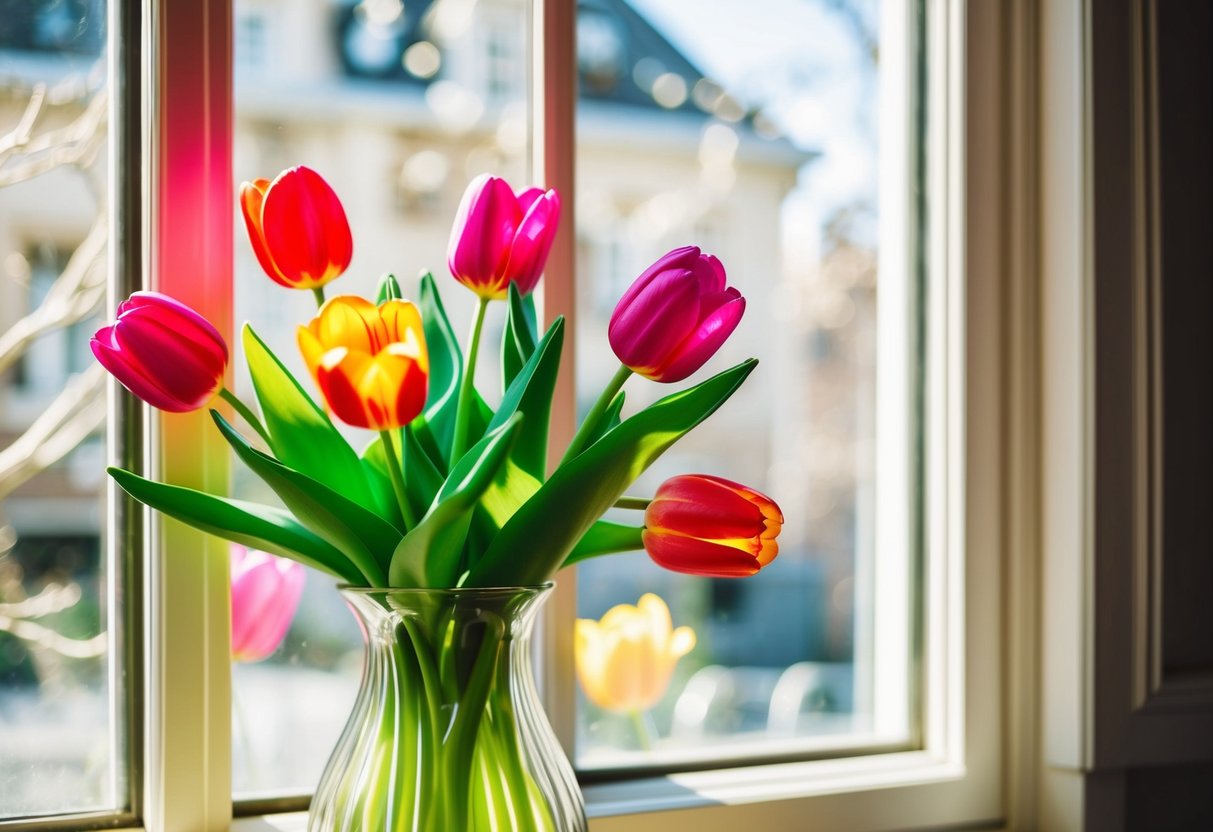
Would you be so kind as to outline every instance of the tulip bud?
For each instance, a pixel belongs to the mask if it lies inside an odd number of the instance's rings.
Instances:
[[[301,564],[234,544],[231,549],[232,656],[234,660],[242,662],[260,661],[273,653],[282,642],[298,607],[307,574]]]
[[[523,296],[532,292],[540,277],[556,235],[560,212],[560,200],[556,191],[530,187],[516,196],[506,180],[482,174],[468,186],[457,212],[448,249],[448,263],[452,276],[483,298],[498,299],[506,297],[508,286],[513,281]]]
[[[97,360],[132,393],[154,407],[171,412],[187,412],[203,407],[221,388],[228,358],[228,349],[219,331],[196,311],[172,298],[156,292],[139,291],[119,305],[115,322],[98,330],[90,341],[90,347]]]
[[[412,421],[423,409],[427,395],[429,366],[421,316],[415,305],[404,300],[388,300],[378,307],[361,297],[345,295],[334,297],[327,301],[308,325],[298,329],[298,342],[304,359],[332,412],[349,425],[379,431],[402,427]]]
[[[637,606],[622,604],[612,608],[599,620],[577,619],[575,631],[575,658],[578,677],[587,696],[593,703],[609,711],[623,713],[647,710],[657,704],[666,693],[678,660],[696,646],[695,632],[686,625],[673,630],[669,609],[660,597],[650,593],[641,597]]]
[[[334,191],[320,175],[307,167],[299,166],[283,171],[272,183],[264,178],[241,184],[240,202],[249,238],[260,265],[271,279],[287,288],[316,289],[341,275],[349,265],[352,255],[352,237],[344,209]]]
[[[783,515],[774,501],[759,492],[726,479],[705,475],[681,475],[667,480],[658,490],[645,512],[645,531],[641,534],[645,549],[657,564],[672,571],[712,577],[742,577],[753,575],[773,560],[778,552],[777,536],[782,528]]]
[[[715,256],[702,254],[698,248],[692,246],[673,250],[654,263],[634,282],[615,307],[607,334],[612,348],[621,362],[636,373],[658,382],[674,382],[682,380],[696,371],[716,352],[736,327],[744,312],[745,300],[735,288],[727,287],[724,268]]]

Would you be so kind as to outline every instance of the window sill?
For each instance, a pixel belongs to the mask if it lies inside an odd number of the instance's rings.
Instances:
[[[646,832],[650,829],[667,832],[677,815],[677,828],[684,828],[691,819],[699,832],[736,828],[737,820],[763,822],[771,828],[797,828],[810,815],[818,832],[859,830],[962,823],[968,828],[1000,828],[1001,822],[982,811],[991,805],[975,799],[965,766],[919,751],[799,763],[780,764],[700,772],[616,783],[584,787],[591,832]],[[232,825],[233,832],[300,832],[306,828],[306,813],[299,812],[236,819]]]

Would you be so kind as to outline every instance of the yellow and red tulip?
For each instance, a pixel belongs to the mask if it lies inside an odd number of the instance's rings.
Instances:
[[[667,480],[657,491],[645,512],[645,530],[641,536],[646,550],[657,564],[672,571],[712,577],[742,577],[753,575],[772,561],[778,553],[777,537],[783,525],[783,514],[773,500],[758,491],[726,479],[707,475],[681,475]]]
[[[608,332],[609,343],[619,360],[634,372],[657,382],[677,382],[694,373],[716,352],[736,327],[745,309],[745,301],[737,289],[726,286],[726,272],[717,257],[701,253],[698,247],[688,246],[667,253],[640,275],[619,301],[611,317]]]
[[[657,704],[667,691],[677,662],[695,646],[696,638],[693,630],[685,625],[673,630],[669,608],[659,596],[649,593],[642,596],[636,606],[621,604],[610,609],[600,620],[577,619],[575,631],[575,658],[578,677],[589,700],[600,707],[613,712],[623,713],[647,710]]]
[[[231,574],[232,658],[240,662],[253,662],[262,660],[272,654],[282,642],[298,607],[306,577],[305,569],[299,563],[234,544],[231,548],[230,564]]]
[[[148,404],[167,412],[189,412],[205,406],[221,389],[228,359],[228,348],[218,330],[196,311],[171,297],[157,292],[139,291],[118,306],[115,322],[98,330],[90,341],[90,348],[99,362],[130,391]]]
[[[556,191],[530,188],[516,195],[506,180],[482,174],[471,182],[464,194],[454,222],[448,249],[448,263],[452,276],[483,298],[498,299],[506,297],[509,284],[513,281],[522,295],[532,292],[541,275],[555,237],[560,215],[560,200]]]
[[[429,366],[421,316],[415,305],[404,300],[389,300],[378,306],[360,297],[344,295],[328,300],[308,325],[298,329],[298,343],[305,361],[332,412],[349,425],[379,431],[402,427],[414,419],[423,409],[427,394]]]
[[[317,289],[342,274],[349,265],[352,255],[352,235],[342,204],[331,187],[318,173],[303,165],[285,170],[272,181],[262,179],[241,183],[240,203],[252,247],[262,268],[271,279],[288,288]]]

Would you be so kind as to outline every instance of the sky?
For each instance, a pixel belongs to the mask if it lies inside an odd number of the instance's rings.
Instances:
[[[862,200],[875,201],[876,187],[879,77],[851,25],[829,0],[628,0],[704,72],[751,105],[760,105],[794,144],[822,155],[802,172],[800,189],[789,201],[812,204],[812,214],[825,218],[841,207]],[[875,32],[879,17],[879,0],[848,0]]]

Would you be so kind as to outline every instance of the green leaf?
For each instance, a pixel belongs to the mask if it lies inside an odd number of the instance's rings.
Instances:
[[[596,442],[604,436],[611,430],[620,425],[622,421],[622,411],[625,401],[625,393],[622,389],[611,401],[591,435],[590,444]]]
[[[506,324],[503,330],[501,351],[502,373],[502,389],[507,389],[518,373],[534,351],[536,344],[534,300],[529,295],[524,299],[519,292],[515,283],[511,282],[508,287],[508,311]]]
[[[381,305],[386,301],[392,299],[402,299],[403,296],[398,282],[394,275],[390,273],[386,273],[381,278],[379,283],[376,304]]]
[[[456,336],[448,319],[432,274],[426,273],[421,279],[419,306],[422,316],[430,367],[428,396],[424,414],[426,422],[443,459],[449,466],[452,447],[458,403],[458,394],[464,370],[464,358]],[[477,391],[473,391],[474,406],[468,420],[469,436],[475,438],[483,437],[492,412]]]
[[[402,533],[408,531],[398,506],[387,466],[388,462],[380,439],[377,435],[364,449],[360,458],[366,478],[378,501],[388,501],[388,516],[384,517]]]
[[[562,569],[584,560],[601,555],[642,550],[644,546],[642,536],[645,527],[635,527],[599,520],[590,527],[563,562]]]
[[[392,501],[382,502],[370,487],[357,454],[325,414],[307,394],[286,368],[249,326],[243,327],[243,345],[252,380],[269,431],[273,455],[286,466],[314,479],[321,480],[354,502],[386,518],[392,517]]]
[[[561,466],[503,528],[466,580],[467,585],[479,586],[536,584],[548,579],[563,563],[580,539],[638,476],[669,447],[707,417],[736,391],[758,362],[751,359],[696,386],[664,398],[626,420],[572,460]]]
[[[423,450],[411,425],[397,434],[396,441],[400,442],[404,458],[402,469],[405,488],[414,517],[421,517],[426,512],[444,481],[444,477],[434,466],[428,454]],[[375,437],[364,450],[363,461],[377,484],[396,505],[396,499],[391,483],[387,457],[381,438]],[[395,514],[400,519],[399,528],[407,531],[397,507]]]
[[[459,389],[463,371],[463,358],[458,341],[447,316],[432,274],[427,272],[421,279],[419,304],[430,365],[428,394],[424,414],[444,459],[449,459],[454,428]]]
[[[192,489],[151,481],[123,469],[111,467],[106,470],[121,487],[135,499],[169,516],[200,530],[253,548],[293,559],[302,564],[331,574],[353,585],[362,585],[368,580],[339,550],[301,524],[287,512],[278,508],[216,496]]]
[[[546,473],[546,461],[551,404],[560,364],[564,330],[564,317],[557,317],[538,346],[533,349],[529,358],[503,395],[501,403],[488,425],[490,431],[500,426],[517,412],[525,415],[525,423],[510,458],[516,465],[536,479],[542,479]]]
[[[504,424],[487,435],[463,456],[443,485],[426,515],[400,542],[393,553],[389,574],[390,585],[453,586],[459,575],[461,554],[474,509],[506,460],[522,421],[522,415],[515,415]]]
[[[303,524],[343,552],[369,580],[371,586],[383,586],[385,582],[385,564],[401,538],[400,532],[383,518],[352,501],[323,483],[285,466],[275,459],[255,449],[216,411],[211,410],[212,415],[222,434],[242,461],[275,491],[292,514]]]

